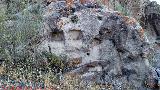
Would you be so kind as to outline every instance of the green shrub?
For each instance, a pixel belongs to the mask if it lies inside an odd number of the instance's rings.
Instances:
[[[39,69],[35,66],[37,62],[35,62],[39,59],[43,59],[43,57],[36,58],[35,56],[40,55],[37,53],[35,53],[36,47],[34,46],[29,46],[31,39],[39,35],[39,32],[41,28],[43,21],[42,14],[40,9],[42,8],[38,7],[38,9],[37,7],[38,13],[35,13],[30,11],[27,8],[29,4],[28,3],[29,0],[14,0],[10,0],[11,1],[9,2],[6,2],[6,7],[8,3],[9,6],[7,7],[0,8],[0,38],[0,58],[2,58],[6,61],[4,61],[4,65],[6,68],[7,73],[5,74],[12,76],[19,78],[19,77],[23,77],[23,75],[26,75],[27,77],[32,76],[33,72],[36,72],[36,74],[37,76],[39,72],[37,72],[35,71]],[[8,0],[6,0],[6,1],[10,1]],[[23,1],[24,1],[26,2],[24,3]],[[16,6],[19,5],[18,7]],[[10,22],[12,23],[7,23]]]
[[[67,60],[63,60],[67,58],[64,56],[62,57],[61,55],[61,57],[56,55],[49,52],[43,52],[43,55],[47,58],[48,62],[50,68],[54,68],[60,70],[60,69],[63,70],[66,68],[67,68],[65,64],[67,63],[65,61]]]

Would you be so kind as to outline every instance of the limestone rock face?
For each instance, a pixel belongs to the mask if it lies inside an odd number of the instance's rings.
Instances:
[[[74,12],[69,12],[66,16],[64,12],[68,11],[61,11],[61,9],[56,9],[56,8],[46,11],[44,16],[46,20],[44,24],[44,33],[47,37],[42,43],[39,47],[39,50],[45,50],[49,51],[48,45],[50,48],[52,53],[59,55],[64,54],[68,56],[73,63],[76,63],[75,69],[74,69],[69,72],[73,73],[77,73],[81,75],[84,80],[90,81],[94,81],[97,83],[106,83],[110,84],[113,88],[113,90],[123,90],[127,89],[140,90],[146,90],[143,84],[144,83],[145,73],[148,72],[146,63],[148,63],[145,57],[148,57],[149,51],[144,34],[144,31],[137,21],[133,18],[125,16],[120,13],[113,11],[108,11],[102,8],[88,8],[81,6],[84,8],[76,7]],[[47,7],[51,7],[57,3],[52,3]],[[72,60],[77,60],[75,62]]]

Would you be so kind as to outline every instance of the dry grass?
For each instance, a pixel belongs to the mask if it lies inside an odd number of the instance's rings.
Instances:
[[[103,88],[107,89],[108,90],[112,90],[113,88],[111,84],[101,85],[103,84],[97,84],[93,82],[87,83],[87,84],[81,79],[81,75],[74,73],[68,73],[64,75],[64,79],[61,81],[60,81],[59,85],[55,85],[58,90],[99,90]]]
[[[4,72],[5,74],[5,68],[1,66],[0,67],[0,74],[1,76]]]

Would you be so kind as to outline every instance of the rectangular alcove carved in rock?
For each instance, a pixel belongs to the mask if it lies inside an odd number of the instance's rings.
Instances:
[[[69,34],[69,39],[72,40],[78,40],[82,39],[83,35],[81,30],[77,30],[73,29],[75,30],[71,30],[67,33]]]
[[[54,33],[56,32],[52,32],[50,33],[51,41],[64,41],[65,37],[64,39],[64,32],[62,31],[57,31],[59,32]]]

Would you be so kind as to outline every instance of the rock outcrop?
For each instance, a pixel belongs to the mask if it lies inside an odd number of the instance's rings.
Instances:
[[[151,69],[149,70],[150,74],[149,73],[148,77],[150,81],[150,83],[149,83],[152,88],[158,87],[157,84],[158,82],[158,86],[160,84],[159,81],[160,81],[159,77],[159,72],[156,70],[159,69],[160,55],[160,48],[159,44],[160,30],[159,25],[160,25],[159,21],[160,23],[160,4],[159,6],[156,2],[152,1],[154,2],[147,2],[145,6],[144,4],[144,10],[143,15],[141,19],[142,23],[141,24],[145,31],[146,42],[149,43],[150,53],[152,53],[148,56],[149,64]]]
[[[81,75],[84,81],[94,82],[102,84],[110,84],[113,88],[113,90],[123,90],[127,89],[140,90],[146,90],[144,83],[145,78],[146,74],[150,69],[148,58],[151,52],[150,49],[153,50],[153,48],[150,48],[149,44],[147,41],[144,31],[138,22],[133,18],[125,16],[118,12],[114,11],[109,11],[101,7],[88,7],[79,3],[75,3],[75,7],[68,11],[68,9],[64,1],[57,2],[51,2],[47,7],[46,11],[44,15],[45,19],[44,28],[44,33],[47,37],[42,43],[39,47],[39,51],[50,51],[58,55],[64,54],[68,56],[69,58],[70,65],[75,67],[69,72],[72,73],[77,73]],[[158,54],[159,50],[156,49]],[[149,83],[151,82],[146,82]]]
[[[142,18],[142,21],[145,23],[141,24],[145,26],[144,27],[146,30],[147,34],[150,34],[146,37],[148,37],[148,39],[154,41],[152,42],[151,43],[155,42],[156,39],[159,39],[160,33],[160,27],[159,29],[160,22],[159,24],[160,18],[160,5],[159,5],[155,2],[149,2],[145,5],[144,10],[144,14]]]

